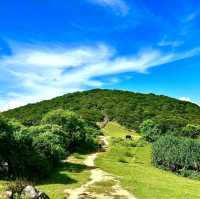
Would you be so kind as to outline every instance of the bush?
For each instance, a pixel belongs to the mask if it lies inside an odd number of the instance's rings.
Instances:
[[[159,138],[162,134],[162,130],[159,127],[154,121],[150,120],[147,120],[143,122],[140,126],[140,131],[142,134],[144,139],[149,142],[153,142]]]
[[[0,115],[0,176],[9,179],[15,179],[19,177],[31,180],[36,180],[44,178],[50,173],[53,168],[55,168],[62,159],[71,152],[80,147],[88,150],[94,149],[97,144],[97,135],[100,133],[94,128],[88,127],[84,121],[77,115],[72,112],[60,110],[49,112],[43,119],[43,125],[28,127],[22,125],[16,121],[11,121],[5,118]]]
[[[176,118],[165,118],[167,119],[161,118],[163,119],[157,119],[157,122],[156,122],[152,120],[145,120],[140,126],[140,131],[143,135],[143,137],[146,141],[151,142],[153,142],[160,138],[161,136],[165,135],[182,136],[192,138],[197,138],[198,135],[200,135],[200,126],[196,125],[190,125],[190,124],[186,126],[186,122],[184,119]]]
[[[87,133],[90,132],[92,135],[91,130],[87,129],[87,125],[78,115],[73,112],[69,111],[65,111],[61,109],[60,109],[49,112],[45,115],[42,121],[43,124],[59,125],[62,129],[66,136],[66,137],[69,141],[69,149],[75,149],[79,144],[87,142],[87,140],[90,141],[89,136]]]
[[[165,168],[175,172],[179,172],[182,170],[187,170],[200,171],[200,143],[191,139],[182,138],[178,138],[173,136],[164,136],[159,139],[153,144],[152,156],[152,160],[153,162],[156,166]]]
[[[188,124],[187,126],[182,129],[182,134],[180,135],[187,137],[193,138],[197,138],[200,134],[200,125],[196,125]]]

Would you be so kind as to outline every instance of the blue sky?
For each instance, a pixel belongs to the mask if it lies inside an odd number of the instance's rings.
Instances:
[[[166,1],[144,0],[50,0],[43,1],[39,0],[7,0],[1,2],[0,13],[0,110],[5,110],[26,104],[54,97],[68,92],[96,88],[111,88],[129,90],[139,92],[162,94],[185,100],[190,100],[196,103],[200,103],[200,38],[200,5],[198,0],[173,0]]]

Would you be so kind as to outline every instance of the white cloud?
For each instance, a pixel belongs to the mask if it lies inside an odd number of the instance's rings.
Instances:
[[[178,47],[184,43],[182,41],[170,40],[162,40],[157,44],[160,46],[165,46]]]
[[[158,46],[164,47],[163,46],[165,47],[166,46],[174,47],[178,47],[181,46],[184,42],[179,40],[175,40],[169,39],[167,35],[164,35],[163,39],[158,43]]]
[[[191,98],[187,97],[180,97],[179,100],[184,101],[192,102]]]
[[[113,9],[116,13],[124,16],[128,14],[129,12],[129,7],[125,1],[123,0],[89,0],[90,2],[95,3],[99,5],[109,7]]]
[[[75,48],[58,47],[28,46],[23,47],[15,46],[11,46],[12,51],[12,55],[1,57],[0,62],[0,72],[1,76],[4,76],[4,83],[7,76],[7,91],[0,95],[0,110],[5,110],[26,104],[55,97],[56,96],[69,92],[90,88],[101,87],[106,84],[115,83],[117,79],[107,79],[100,81],[96,79],[110,76],[114,77],[118,74],[129,72],[136,72],[145,73],[149,68],[191,57],[200,53],[200,48],[193,49],[186,52],[166,54],[158,50],[154,49],[141,51],[135,55],[129,56],[118,56],[116,50],[104,45],[96,45],[98,46],[86,47],[82,46]]]

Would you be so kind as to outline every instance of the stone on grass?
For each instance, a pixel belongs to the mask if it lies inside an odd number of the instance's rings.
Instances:
[[[43,192],[39,192],[38,195],[38,199],[50,199],[48,195]]]
[[[23,194],[24,195],[30,199],[38,199],[38,195],[39,193],[37,189],[32,186],[29,185],[25,187],[22,192]]]

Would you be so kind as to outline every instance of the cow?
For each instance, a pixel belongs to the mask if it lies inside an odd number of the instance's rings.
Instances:
[[[126,135],[126,139],[128,140],[132,140],[132,136],[130,135]]]

